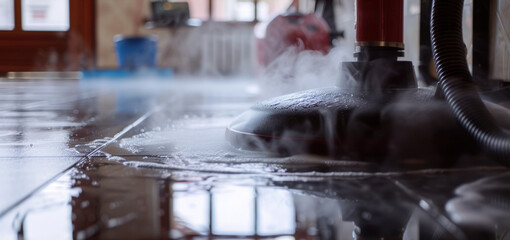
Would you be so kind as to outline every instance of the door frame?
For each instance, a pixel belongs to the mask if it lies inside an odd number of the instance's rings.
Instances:
[[[14,0],[15,20],[15,28],[10,31],[0,31],[0,72],[33,71],[74,71],[95,66],[95,0],[69,0],[70,18],[70,27],[68,31],[22,31],[21,8],[21,0]]]

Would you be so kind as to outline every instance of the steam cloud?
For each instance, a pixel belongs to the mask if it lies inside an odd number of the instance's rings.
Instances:
[[[332,49],[329,54],[324,55],[317,51],[306,50],[302,50],[300,46],[289,47],[286,51],[267,66],[258,77],[261,90],[265,97],[271,97],[304,90],[315,88],[335,86],[337,83],[341,87],[348,87],[352,85],[352,82],[348,80],[344,81],[340,81],[341,76],[340,71],[341,62],[352,57],[352,48],[347,48],[340,46]]]

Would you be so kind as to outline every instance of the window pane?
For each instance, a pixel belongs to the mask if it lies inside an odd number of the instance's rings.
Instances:
[[[254,13],[255,15],[255,6],[253,0],[214,0],[213,3],[213,14],[212,19],[219,21],[253,21],[255,18]]]
[[[263,21],[267,20],[275,15],[285,12],[292,2],[292,0],[259,0],[257,4],[257,18],[259,21]]]
[[[13,30],[14,28],[14,0],[0,0],[0,30]]]
[[[226,186],[224,187],[220,187],[213,189],[214,193],[213,197],[212,212],[212,233],[217,235],[238,236],[242,235],[249,236],[255,234],[255,193],[253,188],[237,186]]]
[[[294,200],[292,194],[285,190],[266,188],[257,188],[258,212],[258,235],[266,236],[273,235],[294,235],[296,227],[296,212],[294,204]]]
[[[65,31],[69,30],[69,0],[22,0],[22,26],[23,30],[34,31]]]
[[[203,234],[207,234],[209,226],[209,208],[210,198],[208,192],[200,192],[196,191],[191,193],[185,192],[175,192],[173,196],[173,206],[172,206],[174,215],[178,220],[180,222],[188,228],[192,229],[194,231],[199,232]],[[173,186],[178,188],[182,184],[177,184]]]

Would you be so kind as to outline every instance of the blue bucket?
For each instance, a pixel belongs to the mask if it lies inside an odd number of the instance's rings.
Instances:
[[[153,68],[157,68],[157,42],[158,40],[156,36],[131,37],[120,35],[114,37],[115,46],[119,68],[128,69]]]

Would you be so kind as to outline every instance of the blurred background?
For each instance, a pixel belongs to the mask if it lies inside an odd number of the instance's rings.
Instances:
[[[276,15],[286,12],[293,5],[294,9],[304,13],[315,12],[321,15],[315,0],[301,0],[297,1],[285,0],[191,0],[178,2],[185,4],[186,19],[194,20],[194,25],[178,24],[156,20],[165,19],[165,15],[159,16],[155,7],[159,1],[141,0],[79,1],[57,0],[0,0],[0,7],[0,72],[39,71],[79,71],[85,69],[109,69],[117,67],[116,57],[113,39],[114,35],[138,36],[157,35],[159,40],[157,53],[158,67],[171,68],[180,73],[235,74],[253,74],[256,67],[256,56],[254,30],[256,24],[269,20]],[[491,5],[491,33],[490,68],[491,78],[509,79],[508,61],[510,54],[509,41],[510,1],[500,0]],[[354,0],[336,0],[326,8],[332,8],[335,30],[344,32],[343,37],[337,39],[345,46],[347,52],[352,52],[354,44]],[[405,30],[406,58],[417,64],[419,60],[420,36],[419,30],[420,8],[420,0],[405,0]],[[471,1],[466,1],[466,42],[469,50],[470,43],[471,15]],[[175,10],[176,6],[168,6],[167,13]]]
[[[172,24],[150,24],[155,17],[154,1],[146,0],[76,1],[60,0],[0,0],[0,7],[0,72],[39,71],[78,71],[84,69],[102,69],[117,67],[113,38],[117,34],[132,36],[137,35],[155,35],[159,37],[157,57],[159,67],[171,67],[177,72],[189,73],[252,74],[255,67],[255,48],[253,30],[256,24],[288,10],[293,1],[289,0],[192,0],[184,1],[190,18],[195,20],[196,26],[176,26]],[[509,39],[510,1],[502,0],[494,0],[491,5],[490,36],[490,74],[491,78],[509,79],[510,71],[507,67],[510,56]],[[407,59],[418,63],[419,39],[420,0],[405,0],[405,37]],[[333,5],[334,19],[337,30],[346,31],[342,39],[351,51],[354,41],[354,0],[334,0]],[[300,0],[294,2],[296,9],[303,13],[317,11],[315,0]],[[471,13],[471,1],[466,1],[466,25],[465,32],[468,49],[470,45]],[[238,57],[241,61],[232,61]]]

